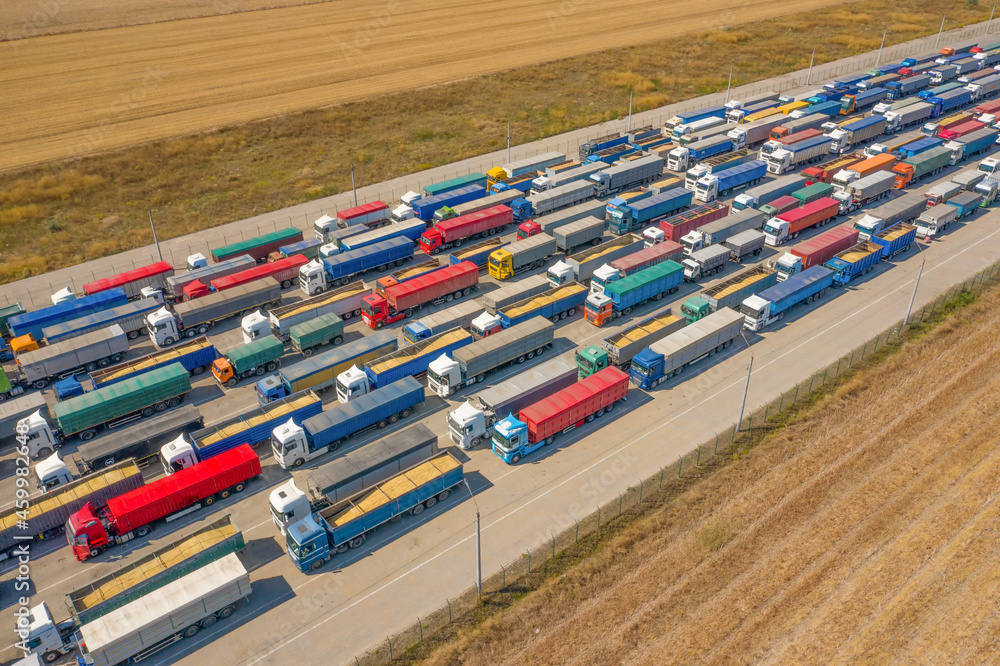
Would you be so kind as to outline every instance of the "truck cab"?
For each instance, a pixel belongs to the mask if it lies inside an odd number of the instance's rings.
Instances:
[[[322,259],[332,257],[340,254],[340,249],[337,244],[330,242],[319,247],[317,263],[321,262]],[[301,280],[301,268],[300,270],[300,282]]]
[[[377,294],[371,294],[363,298],[361,307],[362,313],[362,317],[366,325],[373,329],[379,329],[386,325],[394,323],[401,320],[406,316],[406,312],[398,313],[390,308],[387,299]]]
[[[718,177],[710,174],[698,180],[695,187],[695,198],[700,201],[707,203],[715,200],[718,195]]]
[[[470,329],[474,340],[480,340],[501,330],[502,326],[500,318],[487,312],[483,312],[472,321]]]
[[[315,568],[317,569],[331,557],[330,545],[325,528],[318,523],[311,513],[287,528],[286,539],[286,549],[295,566],[302,572],[307,572]]]
[[[600,198],[608,195],[610,190],[611,182],[611,176],[607,173],[603,171],[591,174],[590,173],[589,179],[594,186],[595,194],[595,198]]]
[[[777,281],[781,282],[796,274],[800,273],[802,269],[802,259],[796,255],[786,252],[779,257],[768,262],[768,267],[775,269],[777,272]]]
[[[528,440],[529,436],[527,425],[512,415],[509,415],[496,423],[493,428],[492,439],[494,453],[506,463],[515,464],[520,461],[523,456],[532,452],[544,444],[544,440],[540,443],[531,444]]]
[[[854,226],[859,232],[859,242],[869,240],[875,235],[883,230],[884,219],[866,214],[855,222]]]
[[[593,272],[590,288],[590,294],[603,295],[606,287],[610,283],[616,281],[620,278],[620,271],[607,264],[604,264]]]
[[[161,447],[160,452],[160,460],[165,474],[169,476],[179,471],[193,466],[199,462],[197,454],[191,444],[187,441],[182,434],[170,442]]]
[[[91,502],[87,502],[82,508],[70,515],[66,523],[66,538],[77,561],[84,561],[99,554],[103,548],[110,543],[111,539]]]
[[[553,288],[561,286],[574,280],[574,271],[571,265],[563,261],[559,261],[547,270],[547,275],[549,283]]]
[[[419,242],[422,251],[429,255],[437,253],[438,249],[443,243],[443,235],[435,228],[431,228],[420,235]]]
[[[605,295],[603,292],[599,294],[592,293],[587,295],[584,308],[584,315],[586,320],[598,326],[601,326],[613,318],[613,303],[611,298]]]
[[[271,491],[269,498],[269,507],[272,518],[276,526],[282,534],[286,534],[288,526],[309,515],[311,511],[310,503],[305,493],[298,488],[292,479]]]
[[[787,222],[777,217],[772,217],[765,225],[763,230],[765,234],[765,240],[767,244],[773,247],[782,244],[788,238],[790,226]]]
[[[428,387],[437,395],[446,398],[453,394],[462,383],[460,365],[446,354],[442,355],[430,363],[428,369]]]
[[[256,382],[256,390],[258,402],[261,406],[265,406],[271,402],[286,397],[287,393],[279,375],[270,375]]]
[[[582,350],[578,350],[575,355],[576,364],[578,369],[578,379],[581,380],[609,366],[609,357],[607,351],[597,345],[590,345]]]
[[[183,336],[173,315],[164,307],[146,316],[146,325],[151,341],[158,347],[166,347],[171,345]]]
[[[324,266],[322,262],[314,259],[299,268],[299,281],[300,289],[309,296],[316,295],[323,292],[326,287],[326,274]]]
[[[993,204],[998,195],[998,187],[1000,187],[999,181],[988,178],[982,181],[975,186],[974,191],[979,194],[984,198],[980,203],[980,208],[986,208]]]
[[[207,259],[202,253],[195,253],[187,257],[186,270],[191,271],[207,267],[208,265]]]
[[[337,376],[336,381],[336,392],[339,403],[345,404],[359,397],[367,394],[375,389],[370,384],[368,377],[365,372],[356,365],[352,365],[349,369],[344,371]]]
[[[696,252],[704,247],[704,234],[698,230],[693,230],[684,235],[679,242],[684,246],[683,253],[685,256],[689,256],[694,252]]]
[[[643,230],[644,247],[646,248],[651,247],[664,241],[665,239],[665,232],[657,227],[651,227]]]
[[[710,172],[709,166],[702,164],[698,164],[686,171],[683,187],[687,190],[694,191],[697,181],[702,177],[706,175]]]
[[[467,401],[447,414],[447,419],[450,439],[463,450],[470,450],[477,447],[481,442],[490,438],[489,426],[485,413]]]
[[[16,424],[15,430],[18,437],[25,437],[29,452],[29,457],[36,459],[40,457],[47,457],[60,448],[62,443],[52,430],[45,418],[41,414],[41,409],[22,419]]]
[[[257,339],[271,334],[270,321],[268,317],[262,314],[260,310],[254,312],[241,319],[241,327],[244,344],[248,344]]]
[[[41,492],[46,493],[57,487],[63,486],[74,480],[74,476],[69,469],[67,465],[63,462],[58,453],[53,453],[50,457],[40,460],[35,466],[34,471],[36,478],[36,486]]]
[[[328,241],[330,233],[337,231],[339,227],[336,218],[323,214],[314,223],[314,231],[315,237],[322,241]]]
[[[679,173],[687,171],[690,161],[690,149],[684,146],[678,146],[668,152],[666,165],[668,170]]]
[[[766,300],[758,295],[752,295],[743,301],[740,307],[740,311],[744,316],[745,321],[744,327],[752,331],[759,331],[766,327],[770,321],[770,302]]]
[[[692,323],[710,314],[710,304],[705,300],[699,297],[692,297],[684,301],[681,307],[681,311],[685,316],[688,323]]]
[[[449,206],[445,206],[435,211],[432,217],[431,224],[432,225],[445,220],[451,219],[457,216],[453,208]]]
[[[400,205],[393,209],[390,220],[393,224],[412,219],[415,215],[412,205],[421,198],[421,194],[411,191],[409,191],[400,198]]]
[[[41,655],[42,660],[47,663],[54,663],[59,657],[68,653],[77,647],[72,638],[77,628],[76,622],[70,619],[56,624],[45,602],[41,604],[31,608],[27,620],[27,635],[24,639],[24,644],[30,654],[36,654]]]
[[[312,442],[303,428],[295,424],[294,420],[290,418],[287,422],[274,429],[271,436],[272,450],[275,458],[284,469],[301,466],[303,463],[327,452],[329,448],[323,447],[318,450],[313,448]]]
[[[76,295],[70,287],[66,287],[61,290],[57,291],[50,296],[50,299],[54,305],[58,305],[75,300],[76,299]]]
[[[516,236],[517,240],[523,240],[541,233],[542,229],[539,224],[531,220],[527,220],[518,225]]]

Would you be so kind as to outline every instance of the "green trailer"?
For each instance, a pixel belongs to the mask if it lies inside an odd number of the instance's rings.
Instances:
[[[0,336],[5,337],[9,337],[11,333],[8,325],[8,321],[11,317],[27,313],[26,311],[20,302],[0,307]]]
[[[804,205],[824,197],[831,196],[834,190],[834,186],[828,183],[817,182],[808,186],[792,192],[790,196],[800,201],[800,205]]]
[[[267,335],[230,350],[212,363],[212,373],[220,383],[231,388],[237,385],[240,379],[246,378],[254,375],[262,375],[266,372],[272,372],[277,369],[279,360],[284,352],[284,344],[274,336]]]
[[[55,404],[51,409],[56,429],[55,435],[63,440],[77,433],[85,441],[92,439],[102,425],[112,428],[134,419],[149,416],[180,404],[184,395],[192,389],[189,373],[179,362],[116,383]]]
[[[278,251],[280,247],[302,240],[302,231],[292,228],[287,228],[227,246],[211,249],[212,260],[217,263],[243,255],[249,255],[259,263],[266,261],[271,252]]]
[[[424,187],[424,192],[427,197],[436,196],[463,187],[474,185],[480,185],[486,188],[486,183],[487,179],[486,175],[478,172],[474,172],[464,176],[458,177]]]
[[[293,350],[301,353],[307,357],[311,356],[317,347],[323,346],[332,342],[336,346],[343,342],[344,323],[341,317],[334,313],[330,313],[294,326],[289,329],[289,334]]]

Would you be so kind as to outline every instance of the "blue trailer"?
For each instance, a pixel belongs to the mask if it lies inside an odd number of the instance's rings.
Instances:
[[[397,238],[405,238],[415,243],[423,232],[427,230],[427,225],[422,219],[414,218],[368,231],[364,233],[352,236],[344,240],[341,247],[345,251],[357,250],[374,244],[378,242],[390,240]]]
[[[888,90],[885,88],[879,87],[868,90],[857,92],[847,96],[841,100],[841,104],[840,115],[848,115],[866,109],[887,98]]]
[[[918,93],[919,98],[926,100],[939,94],[942,94],[962,87],[962,84],[957,82],[951,82],[946,84],[925,89]]]
[[[413,242],[406,238],[397,238],[385,241],[381,241],[357,250],[349,251],[323,259],[324,271],[328,281],[334,286],[340,286],[349,283],[351,279],[367,271],[379,268],[384,269],[394,264],[400,265],[413,256],[414,248]]]
[[[464,479],[463,464],[448,451],[400,473],[374,487],[368,487],[355,494],[307,516],[287,528],[286,549],[295,566],[303,573],[320,569],[335,554],[363,546],[366,533],[406,514],[416,515],[447,498]]]
[[[424,197],[412,203],[411,206],[417,217],[425,222],[432,220],[435,211],[445,206],[452,207],[487,196],[487,191],[483,185],[470,185],[445,192],[434,196]]]
[[[892,258],[896,255],[907,250],[916,238],[917,227],[906,223],[901,223],[880,232],[870,238],[870,241],[882,247],[881,259],[888,260]]]
[[[343,244],[348,239],[363,233],[366,233],[371,230],[363,224],[358,224],[342,229],[337,228],[336,230],[332,231],[327,234],[328,242],[334,244],[341,252],[345,249]]]
[[[158,300],[151,298],[144,298],[67,321],[47,326],[42,329],[42,335],[48,344],[55,343],[118,324],[131,340],[135,340],[146,331],[146,316],[162,307]]]
[[[128,302],[128,298],[123,289],[115,288],[89,296],[78,298],[74,300],[13,316],[8,319],[8,325],[12,338],[30,334],[37,341],[42,341],[42,328],[75,319],[86,315],[122,305]]]
[[[579,158],[582,163],[592,154],[628,142],[628,135],[613,134],[604,136],[588,142],[581,144],[579,148]]]
[[[724,118],[727,110],[726,106],[710,106],[692,111],[679,113],[674,117],[681,119],[681,124],[689,124],[701,120],[715,117]]]
[[[384,387],[406,377],[421,377],[426,374],[430,363],[444,354],[450,355],[456,350],[473,342],[473,337],[469,331],[458,328],[454,328],[432,336],[368,362],[364,366],[364,371],[368,381],[368,390]]]
[[[851,280],[861,275],[869,273],[877,266],[883,255],[883,246],[870,241],[863,241],[840,253],[825,263],[825,267],[833,272],[833,281],[836,286],[843,286],[849,284]]]
[[[952,143],[961,145],[961,150],[954,152],[949,164],[954,165],[959,163],[988,150],[996,143],[997,138],[1000,133],[997,129],[990,127],[983,127],[949,143],[946,147],[950,147],[955,148]]]
[[[919,56],[913,56],[903,59],[902,63],[904,67],[911,68],[915,65],[918,65],[935,61],[940,55],[939,50],[934,52],[929,52]]]
[[[760,180],[767,174],[767,163],[762,160],[754,160],[700,178],[696,184],[694,198],[705,203],[711,202],[726,195],[733,190],[752,184]]]
[[[898,63],[883,65],[878,66],[869,71],[869,74],[874,77],[890,74],[895,74],[905,67],[905,66],[902,62]]]
[[[928,87],[931,81],[930,76],[926,74],[918,75],[886,83],[886,87],[888,91],[887,100],[899,100],[918,92]]]
[[[744,315],[746,328],[753,331],[759,331],[779,320],[796,305],[805,302],[810,302],[822,296],[825,290],[833,284],[834,273],[828,268],[816,265],[773,286],[757,294],[744,299],[739,309]]]
[[[577,282],[570,282],[566,284],[558,286],[501,308],[497,312],[502,328],[506,329],[530,320],[537,316],[541,316],[554,322],[571,313],[575,314],[575,310],[583,307],[588,293],[588,288]]]
[[[806,115],[810,116],[814,114],[824,114],[828,116],[833,116],[838,114],[842,104],[838,101],[828,101],[812,105],[800,111]]]
[[[487,267],[489,257],[492,252],[508,245],[510,241],[494,237],[494,238],[482,241],[474,245],[455,250],[455,251],[448,256],[450,266],[467,261],[471,262],[482,268]]]
[[[810,105],[814,105],[825,102],[834,101],[839,101],[845,95],[853,93],[856,88],[848,86],[842,86],[818,91],[806,100]]]
[[[836,79],[830,84],[826,84],[826,86],[835,87],[848,87],[855,86],[860,82],[873,77],[868,73],[861,74],[850,75]]]
[[[980,206],[983,199],[982,195],[973,191],[968,191],[957,194],[944,203],[956,208],[956,220],[961,219],[975,212]]]
[[[936,117],[969,104],[972,100],[972,91],[966,88],[957,88],[928,98],[926,101],[935,106],[935,111],[932,117]]]
[[[319,248],[324,242],[317,238],[310,238],[295,243],[280,247],[278,252],[284,257],[288,257],[299,254],[311,259],[315,258],[318,254]]]
[[[937,137],[925,137],[908,143],[900,147],[895,153],[903,160],[911,158],[918,154],[935,147],[942,145],[943,141]]]
[[[630,200],[626,203],[616,204],[612,200],[607,207],[607,218],[609,229],[613,235],[621,236],[682,211],[691,203],[693,193],[683,187],[678,187],[655,195],[636,200]]]
[[[300,424],[282,424],[271,432],[272,446],[276,460],[285,469],[301,466],[306,461],[336,450],[348,439],[371,429],[381,429],[411,415],[416,407],[425,401],[425,390],[422,384],[412,377],[407,376],[393,383],[351,400],[346,403],[333,403],[328,409],[305,420]]]
[[[180,363],[191,375],[199,375],[206,371],[214,360],[219,357],[217,350],[205,335],[194,339],[183,341],[167,349],[109,367],[93,371],[89,375],[96,389],[174,363]]]
[[[602,161],[608,164],[612,164],[616,161],[631,154],[638,152],[639,148],[629,143],[625,143],[599,151],[590,155],[586,158],[585,163],[592,163]]]

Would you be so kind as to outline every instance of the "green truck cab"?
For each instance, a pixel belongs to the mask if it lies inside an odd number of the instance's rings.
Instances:
[[[607,367],[609,363],[609,357],[608,352],[598,345],[591,345],[576,352],[576,362],[578,370],[578,378],[581,380]]]
[[[692,323],[706,316],[711,313],[709,302],[699,297],[691,297],[682,304],[681,309],[686,318],[688,323]]]

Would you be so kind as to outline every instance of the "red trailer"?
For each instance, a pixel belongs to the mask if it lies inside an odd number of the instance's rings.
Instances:
[[[776,138],[772,138],[768,140],[775,142],[785,146],[801,141],[823,135],[823,131],[819,129],[808,129],[786,135],[784,137]]]
[[[765,234],[769,233],[767,229],[778,226],[772,221],[776,219],[787,224],[788,227],[783,237],[779,238],[779,243],[786,239],[796,238],[802,231],[814,226],[821,225],[839,215],[839,201],[829,197],[825,197],[774,217],[765,227]]]
[[[436,223],[434,227],[424,232],[421,236],[419,241],[421,249],[428,254],[435,254],[448,247],[461,245],[464,240],[480,236],[485,237],[501,233],[504,227],[513,222],[513,213],[511,208],[505,205],[496,206]]]
[[[1000,100],[991,100],[983,103],[973,109],[973,112],[978,115],[985,114],[989,114],[996,115],[1000,114]]]
[[[611,409],[615,402],[626,397],[629,390],[629,376],[614,366],[610,366],[554,394],[523,409],[520,413],[520,418],[527,426],[529,443],[535,443],[554,438],[556,434],[578,426]]]
[[[106,507],[98,513],[90,502],[68,518],[66,525],[67,538],[77,559],[83,561],[114,545],[147,535],[152,529],[152,523],[200,503],[207,506],[245,488],[247,481],[262,474],[258,456],[248,444],[243,445],[109,500]]]
[[[937,136],[945,142],[957,139],[976,130],[983,128],[985,124],[976,120],[970,120],[959,124],[939,131]]]
[[[383,201],[375,201],[337,212],[338,227],[342,229],[361,224],[371,228],[376,228],[390,224],[391,210]]]
[[[122,288],[130,299],[140,297],[143,287],[153,287],[157,289],[163,289],[167,277],[174,276],[174,268],[167,262],[162,261],[157,263],[127,271],[83,285],[83,290],[86,295],[91,295],[115,288]]]
[[[662,242],[611,262],[611,268],[618,270],[622,276],[626,276],[669,260],[681,262],[683,253],[683,246],[671,240],[666,240]]]
[[[801,271],[816,265],[822,266],[829,260],[841,252],[854,246],[858,241],[859,231],[855,228],[842,226],[828,231],[820,235],[803,242],[791,249],[790,253],[801,258],[802,262]]]
[[[424,305],[451,301],[470,294],[479,281],[479,268],[474,262],[464,261],[457,264],[438,269],[431,272],[385,288],[385,297],[377,293],[364,297],[362,305],[362,316],[366,324],[373,329],[377,329],[405,318],[409,318]]]
[[[796,208],[801,204],[801,200],[790,195],[786,195],[760,207],[760,211],[773,216],[788,212]]]
[[[304,255],[294,255],[280,260],[259,265],[237,273],[217,278],[211,281],[212,291],[222,291],[268,277],[272,277],[281,284],[282,288],[287,288],[296,283],[298,279],[299,269],[309,261]]]
[[[729,205],[716,201],[680,213],[660,222],[658,227],[665,233],[665,240],[679,242],[681,238],[689,232],[695,230],[708,223],[725,217],[729,211]]]
[[[806,185],[810,185],[817,182],[829,184],[837,172],[843,169],[850,169],[855,165],[867,159],[864,153],[859,151],[844,156],[838,157],[827,162],[815,166],[811,166],[803,170],[802,173],[806,178]]]

